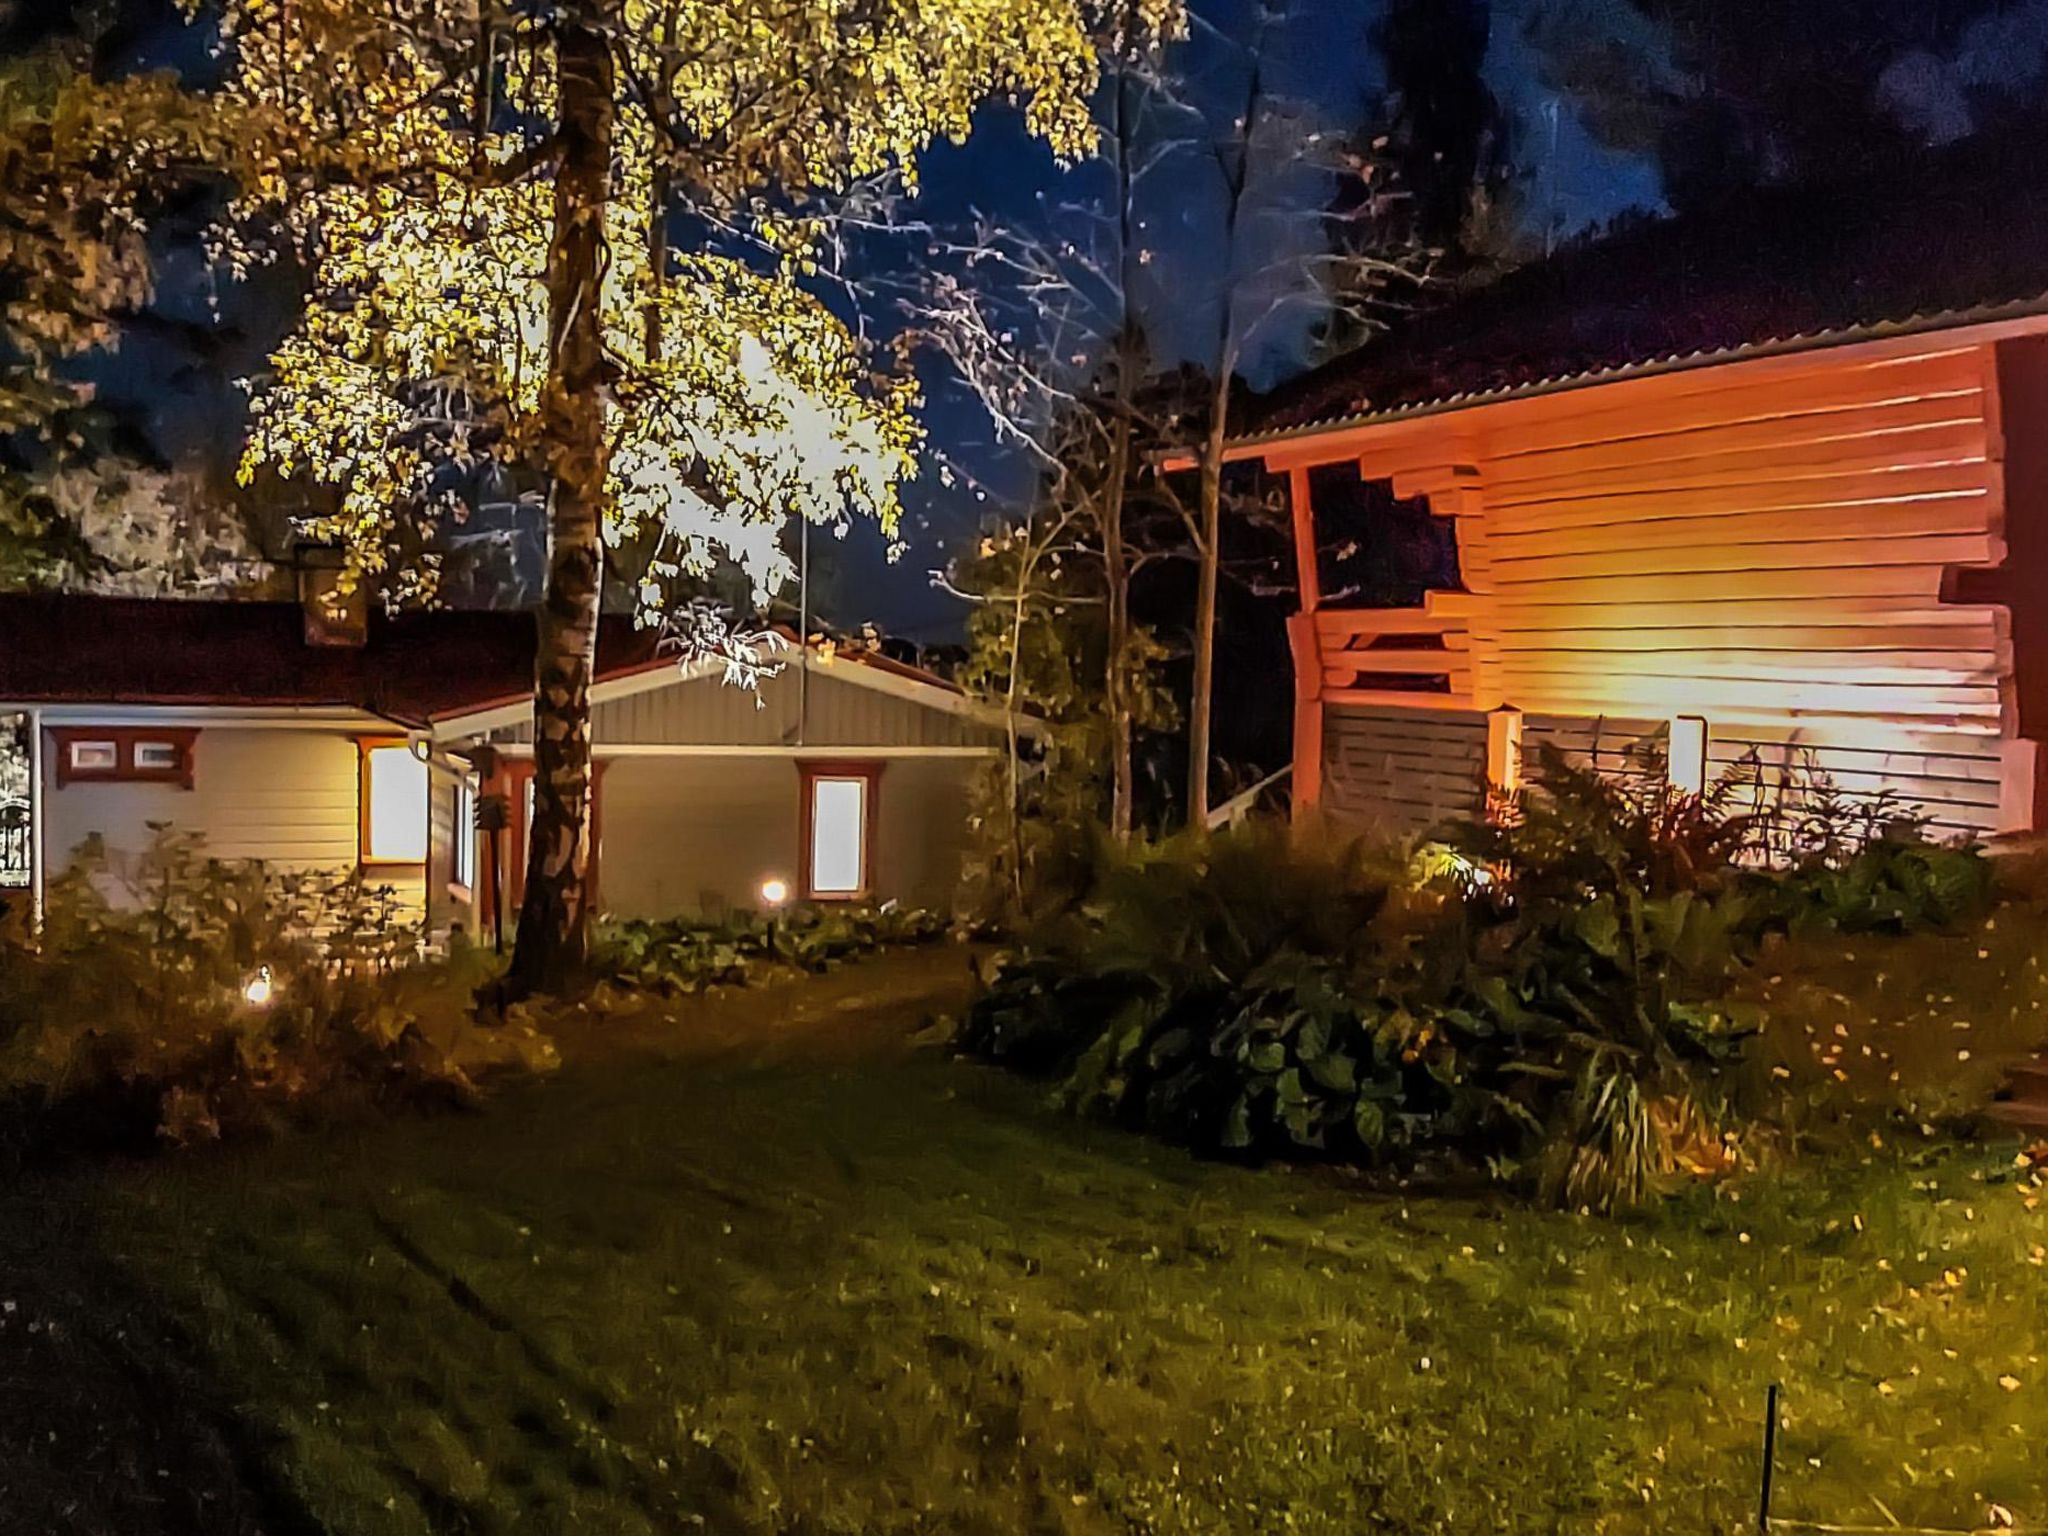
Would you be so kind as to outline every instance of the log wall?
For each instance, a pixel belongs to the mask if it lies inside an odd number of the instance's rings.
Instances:
[[[1999,345],[1959,333],[1641,377],[1294,440],[1264,451],[1274,469],[1348,460],[1456,520],[1466,590],[1432,596],[1422,610],[1314,614],[1317,653],[1296,686],[1327,710],[1356,705],[1416,718],[1409,737],[1426,748],[1444,710],[1522,709],[1531,743],[1574,722],[1615,721],[1656,731],[1680,714],[1708,720],[1710,776],[1754,750],[1775,776],[1811,766],[1856,793],[1889,790],[1951,832],[1989,833],[2014,826],[2014,651],[2008,606],[1980,600],[1967,579],[2006,562],[2005,422],[2001,406]],[[2047,570],[1990,590],[2014,604],[2048,592]],[[1341,758],[1333,740],[1318,754],[1334,784]]]

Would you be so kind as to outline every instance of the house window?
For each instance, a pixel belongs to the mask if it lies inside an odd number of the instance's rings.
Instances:
[[[74,740],[68,744],[68,762],[72,774],[113,773],[119,770],[119,746],[113,740]]]
[[[65,727],[51,729],[58,787],[74,783],[161,783],[189,790],[193,784],[193,756],[198,730],[88,727]]]
[[[466,891],[475,890],[477,883],[476,789],[467,779],[456,782],[451,793],[451,843],[452,847],[451,884]]]
[[[133,766],[137,773],[149,772],[158,773],[174,772],[180,767],[181,757],[180,749],[175,743],[158,741],[137,741],[133,748]]]
[[[366,741],[361,743],[360,808],[360,857],[364,864],[423,864],[428,857],[430,796],[428,764],[402,741]]]
[[[873,835],[878,764],[800,764],[802,789],[801,822],[804,894],[813,900],[853,900],[869,896],[873,885]]]

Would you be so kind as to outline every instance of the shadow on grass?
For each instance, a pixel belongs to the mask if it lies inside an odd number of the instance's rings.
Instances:
[[[0,1520],[9,1531],[85,1536],[322,1536],[323,1529],[279,1477],[275,1442],[250,1430],[200,1368],[191,1340],[138,1294],[120,1267],[101,1248],[87,1180],[36,1178],[0,1195]]]

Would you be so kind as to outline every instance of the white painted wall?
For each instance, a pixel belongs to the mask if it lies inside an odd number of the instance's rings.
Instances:
[[[193,789],[164,784],[76,783],[57,789],[53,751],[45,782],[47,842],[53,872],[66,868],[76,847],[94,832],[101,835],[116,870],[149,848],[152,820],[203,834],[208,852],[224,859],[260,859],[279,868],[346,870],[357,863],[359,830],[359,757],[354,735],[329,730],[202,728],[195,742]],[[413,867],[392,867],[377,874],[418,903],[422,894],[420,871]]]

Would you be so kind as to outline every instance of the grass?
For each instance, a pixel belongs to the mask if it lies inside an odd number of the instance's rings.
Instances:
[[[341,1533],[780,1531],[784,1532],[1719,1531],[1753,1520],[1764,1390],[1786,1387],[1778,1513],[1855,1524],[1972,1528],[1996,1505],[2048,1524],[2039,1427],[2048,1417],[2048,1219],[2015,1176],[2012,1142],[1971,1147],[1914,1133],[1677,1198],[1652,1217],[1616,1222],[1490,1203],[1371,1194],[1322,1175],[1212,1165],[1047,1111],[1027,1084],[894,1046],[902,1005],[853,992],[832,1006],[791,1022],[788,993],[743,999],[688,1045],[631,1057],[564,1041],[571,1062],[556,1079],[505,1095],[480,1116],[406,1120],[189,1159],[65,1188],[97,1205],[98,1240],[193,1342],[246,1443],[258,1446],[303,1528]]]

